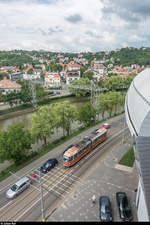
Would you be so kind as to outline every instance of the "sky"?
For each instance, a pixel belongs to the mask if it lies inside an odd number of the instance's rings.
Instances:
[[[57,52],[94,52],[111,50],[115,50],[116,48],[131,47],[150,47],[150,0],[0,0],[0,50],[11,50],[15,49],[32,50],[43,50]]]

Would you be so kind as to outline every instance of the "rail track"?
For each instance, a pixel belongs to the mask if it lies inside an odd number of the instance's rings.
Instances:
[[[63,166],[62,159],[59,160],[59,164],[54,168],[46,174],[42,174],[41,178],[43,187],[43,195],[44,197],[50,194],[54,195],[56,200],[64,198],[72,191],[74,185],[78,183],[82,184],[83,180],[80,178],[82,166],[87,168],[91,166],[100,155],[104,153],[106,148],[110,147],[119,141],[122,136],[122,129],[121,131],[114,128],[114,134],[108,135],[108,139],[97,147],[93,151],[89,153],[76,164],[70,168],[66,168]],[[10,202],[7,206],[0,209],[0,221],[20,221],[23,216],[37,204],[39,204],[40,200],[40,191],[39,172],[39,168],[34,168],[24,175],[28,176],[32,180],[32,184],[30,188],[25,191]],[[129,130],[125,127],[125,134],[126,136]],[[33,174],[38,174],[36,179],[33,178]]]

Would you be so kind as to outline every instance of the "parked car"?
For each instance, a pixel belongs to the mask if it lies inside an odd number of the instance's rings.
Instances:
[[[119,211],[120,218],[124,221],[130,221],[134,218],[133,217],[130,204],[129,203],[127,196],[125,192],[117,192],[116,194],[116,198]]]
[[[55,158],[53,158],[48,160],[43,164],[44,165],[40,167],[40,171],[43,173],[46,173],[56,166],[58,164],[58,160]]]
[[[100,220],[104,222],[105,221],[109,222],[112,221],[112,209],[110,200],[108,196],[101,196],[99,199],[99,212]]]
[[[9,198],[13,198],[15,197],[23,191],[30,186],[30,182],[29,178],[25,177],[21,179],[14,184],[12,186],[6,193],[6,197]]]
[[[112,125],[108,123],[104,123],[101,128],[109,129],[111,126]]]

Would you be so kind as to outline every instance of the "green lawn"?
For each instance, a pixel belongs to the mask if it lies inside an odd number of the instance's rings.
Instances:
[[[121,159],[119,163],[120,164],[130,167],[132,167],[135,159],[134,155],[134,151],[132,147]]]

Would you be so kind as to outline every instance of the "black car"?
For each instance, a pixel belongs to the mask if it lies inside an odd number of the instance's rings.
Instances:
[[[120,218],[124,221],[130,221],[134,218],[133,217],[130,204],[129,203],[127,196],[125,192],[117,192],[116,195],[117,204],[119,209]]]
[[[48,160],[43,164],[44,165],[40,167],[40,171],[43,173],[47,173],[49,171],[53,168],[56,167],[54,166],[58,164],[58,160],[55,158],[53,158]]]
[[[99,199],[99,212],[100,220],[104,222],[105,221],[107,222],[112,221],[112,209],[110,200],[108,196],[101,196]]]

